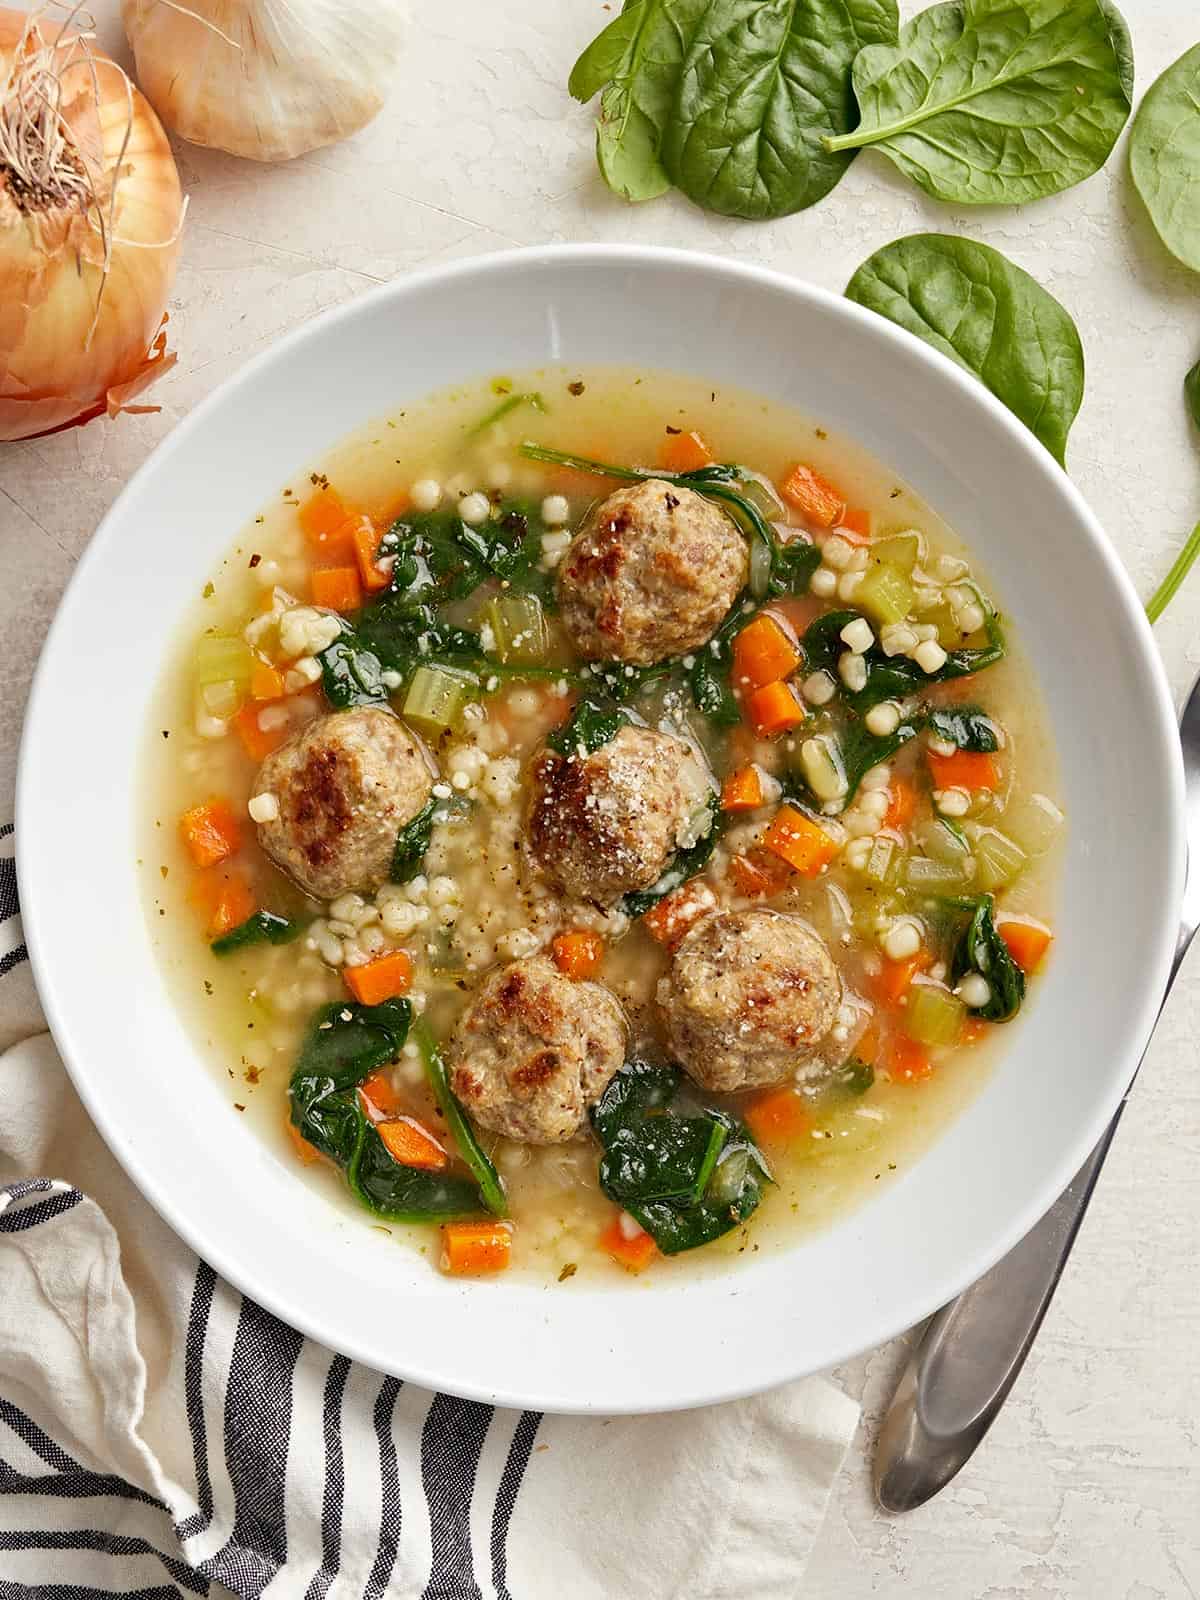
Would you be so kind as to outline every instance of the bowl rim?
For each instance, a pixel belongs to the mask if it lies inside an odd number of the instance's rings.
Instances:
[[[1029,431],[973,374],[899,326],[834,292],[783,272],[701,251],[631,244],[554,244],[511,248],[423,268],[327,309],[285,333],[232,372],[159,442],[127,482],[96,528],[59,601],[33,676],[19,744],[16,785],[16,861],[24,930],[34,980],[51,1034],[92,1123],[133,1184],[179,1237],[231,1284],[300,1332],[373,1368],[380,1367],[378,1350],[332,1326],[316,1300],[299,1306],[282,1291],[251,1283],[220,1239],[207,1237],[202,1217],[183,1213],[161,1186],[125,1157],[115,1115],[110,1116],[82,1063],[83,1050],[70,1025],[48,954],[55,911],[52,897],[38,898],[37,827],[24,825],[37,811],[37,762],[34,754],[73,595],[102,563],[145,479],[161,471],[234,391],[256,378],[320,332],[436,288],[514,268],[606,263],[614,270],[664,267],[762,287],[866,328],[880,342],[897,344],[958,392],[965,407],[981,409],[1021,446],[1030,470],[1051,476],[1072,503],[1079,524],[1120,600],[1119,626],[1137,654],[1149,687],[1148,705],[1168,782],[1156,820],[1171,856],[1171,895],[1157,926],[1152,961],[1156,978],[1131,1002],[1140,1061],[1161,1006],[1174,953],[1186,870],[1184,776],[1176,715],[1166,673],[1132,579],[1079,488]],[[1059,1156],[1055,1178],[1032,1191],[1002,1230],[931,1292],[879,1311],[851,1345],[831,1355],[829,1364],[850,1359],[912,1327],[978,1279],[1012,1249],[1062,1193],[1100,1138],[1128,1091],[1128,1085],[1097,1097],[1081,1131]],[[781,1362],[748,1378],[694,1384],[662,1404],[569,1394],[536,1394],[454,1379],[451,1393],[494,1405],[561,1413],[645,1413],[719,1403],[767,1390],[813,1369]],[[407,1360],[401,1350],[387,1369],[431,1390],[445,1388],[444,1374]]]

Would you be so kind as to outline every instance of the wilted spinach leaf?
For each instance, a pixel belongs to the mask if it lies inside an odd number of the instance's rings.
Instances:
[[[1083,399],[1084,357],[1078,332],[1067,310],[1031,277],[991,247],[962,238],[938,234],[916,234],[885,245],[858,268],[846,288],[847,297],[905,328],[973,374],[1034,433],[1060,464],[1064,464],[1068,433]]]
[[[250,918],[211,942],[210,947],[217,956],[229,954],[249,945],[265,942],[278,945],[292,942],[304,929],[305,923],[279,916],[266,909],[253,914]]]
[[[338,709],[387,701],[388,691],[382,680],[383,665],[375,653],[361,645],[354,629],[347,624],[340,635],[317,658],[321,664],[324,693],[330,704]]]
[[[667,1255],[707,1244],[745,1221],[761,1201],[763,1183],[771,1180],[767,1164],[743,1125],[723,1111],[709,1108],[689,1115],[671,1109],[682,1080],[678,1068],[633,1060],[622,1066],[589,1116],[604,1152],[600,1165],[600,1183],[606,1194],[632,1214]]]
[[[394,883],[406,883],[416,876],[430,842],[437,802],[432,796],[416,815],[399,830],[393,852],[389,880]]]
[[[547,736],[547,744],[559,754],[568,757],[576,756],[581,748],[585,754],[591,754],[611,741],[620,729],[631,721],[628,714],[619,708],[607,706],[585,695],[575,706],[567,723]]]
[[[996,725],[980,707],[976,706],[934,707],[928,713],[929,729],[935,736],[964,750],[989,753],[999,749],[999,732]]]
[[[900,31],[898,44],[879,44],[861,51],[854,62],[853,83],[862,118],[853,132],[824,141],[834,153],[874,145],[929,194],[952,203],[1018,204],[1052,194],[1082,181],[1103,166],[1130,112],[1131,82],[1128,35],[1114,5],[1093,0],[951,0],[922,11]]]
[[[849,610],[823,614],[806,630],[802,641],[807,671],[825,670],[833,677],[843,702],[860,715],[885,700],[910,698],[934,684],[968,676],[1000,662],[1007,652],[1000,621],[988,610],[986,622],[987,646],[950,651],[943,666],[934,673],[926,673],[916,662],[905,656],[888,657],[876,642],[864,655],[868,679],[863,690],[850,691],[841,683],[836,662],[845,647],[840,637],[841,630],[860,614]]]
[[[719,797],[714,794],[709,799],[709,824],[707,830],[692,845],[677,851],[662,875],[653,886],[643,891],[631,891],[624,896],[620,903],[625,914],[632,918],[640,917],[669,893],[702,871],[713,853],[720,831]]]
[[[1130,169],[1135,186],[1165,247],[1187,267],[1200,273],[1200,104],[1200,44],[1193,46],[1162,73],[1145,94],[1134,120],[1129,147]]]
[[[845,804],[849,804],[854,797],[863,778],[872,768],[888,760],[907,743],[918,735],[924,725],[924,715],[918,714],[902,717],[892,734],[882,735],[871,734],[860,717],[855,717],[841,736],[840,749],[842,764],[846,780]]]
[[[374,1006],[338,1002],[320,1009],[309,1026],[289,1088],[291,1120],[303,1137],[344,1169],[350,1189],[364,1206],[383,1217],[399,1221],[430,1223],[476,1213],[482,1209],[483,1197],[474,1183],[449,1173],[420,1170],[398,1164],[386,1149],[363,1107],[357,1088],[374,1069],[395,1058],[404,1044],[411,1018],[411,1007],[406,1000],[393,999]]]
[[[974,1013],[987,1021],[1004,1022],[1017,1015],[1025,995],[1025,977],[994,925],[994,896],[985,894],[976,898],[955,899],[947,903],[957,910],[967,912],[970,918],[954,949],[951,960],[951,982],[956,983],[969,972],[978,972],[987,980],[992,994],[987,1004]]]

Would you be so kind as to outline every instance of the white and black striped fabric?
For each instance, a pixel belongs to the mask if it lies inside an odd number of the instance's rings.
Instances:
[[[0,828],[0,1027],[16,1043],[0,1055],[0,1600],[178,1600],[195,1595],[261,1600],[740,1600],[792,1600],[859,1410],[827,1381],[811,1379],[769,1397],[663,1418],[585,1419],[506,1411],[413,1387],[312,1343],[225,1283],[176,1238],[131,1187],[89,1124],[40,1020],[30,1010],[27,957],[20,932],[10,827]]]

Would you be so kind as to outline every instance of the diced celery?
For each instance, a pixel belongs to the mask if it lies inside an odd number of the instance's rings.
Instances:
[[[874,561],[896,568],[906,576],[910,576],[920,557],[921,536],[915,532],[906,532],[879,539],[871,547],[871,554]]]
[[[245,688],[249,681],[253,664],[252,651],[241,637],[205,633],[197,642],[192,662],[193,678],[197,685],[202,687],[208,684],[231,682],[239,688]]]
[[[814,795],[823,802],[831,802],[842,798],[847,793],[847,781],[841,758],[841,751],[835,740],[825,735],[815,735],[801,740],[797,754],[799,770]]]
[[[897,853],[895,841],[883,834],[874,837],[864,872],[866,878],[881,885],[885,884],[895,876],[894,859]]]
[[[761,539],[756,538],[751,541],[749,568],[749,586],[751,594],[757,599],[763,599],[767,594],[772,573],[772,551]]]
[[[1005,827],[1016,843],[1030,855],[1037,856],[1050,848],[1063,824],[1063,813],[1046,795],[1035,794],[1012,803],[1004,811]]]
[[[493,652],[500,662],[535,663],[544,660],[548,646],[548,635],[541,602],[535,595],[510,592],[493,597],[485,607],[484,620],[491,629],[494,641]]]
[[[927,822],[920,827],[918,838],[926,854],[935,861],[961,869],[965,860],[970,854],[970,843],[956,824],[939,818]]]
[[[1027,863],[1027,857],[1017,844],[998,830],[983,827],[979,832],[974,849],[977,866],[977,887],[989,892],[1004,887],[1018,876]]]
[[[915,598],[913,588],[908,578],[898,567],[887,564],[879,564],[870,568],[854,592],[854,605],[874,621],[881,625],[899,622],[909,615]]]
[[[957,863],[939,861],[921,856],[910,856],[905,862],[904,881],[908,887],[929,892],[937,892],[959,889],[965,886],[970,877],[971,857],[960,857]]]
[[[419,730],[439,734],[455,725],[465,704],[478,692],[478,682],[472,674],[439,666],[423,666],[416,669],[408,688],[402,713],[405,718],[418,725]]]
[[[205,713],[210,716],[223,719],[230,719],[238,709],[242,701],[242,695],[236,683],[228,681],[206,683],[198,687],[198,700]]]
[[[764,479],[748,475],[739,482],[739,492],[754,505],[768,521],[776,521],[785,518],[785,509],[782,502],[770,484]]]
[[[966,1010],[965,1003],[945,989],[928,983],[918,983],[911,986],[904,1016],[904,1031],[915,1041],[932,1047],[952,1045],[958,1043]]]

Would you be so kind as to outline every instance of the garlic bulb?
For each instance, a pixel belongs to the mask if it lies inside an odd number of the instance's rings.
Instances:
[[[398,59],[402,17],[401,0],[186,0],[122,0],[124,27],[135,57],[138,83],[168,129],[194,143],[260,161],[281,162],[346,137],[364,126],[380,109]]]

